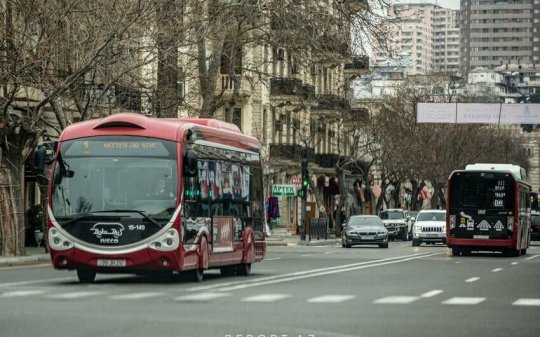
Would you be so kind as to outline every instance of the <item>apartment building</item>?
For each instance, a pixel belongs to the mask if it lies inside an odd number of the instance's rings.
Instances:
[[[395,22],[387,26],[394,38],[389,45],[394,54],[409,53],[411,57],[411,65],[406,71],[407,75],[427,74],[434,72],[455,72],[459,67],[459,11],[444,8],[438,5],[427,3],[404,3],[393,5],[388,13],[388,17]],[[393,57],[379,47],[374,49],[372,57],[376,62]]]
[[[506,63],[527,64],[540,63],[540,0],[462,0],[460,12],[461,46],[461,65],[465,71],[479,67],[492,68]]]

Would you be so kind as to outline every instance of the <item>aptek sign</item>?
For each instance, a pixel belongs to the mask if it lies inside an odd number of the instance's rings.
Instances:
[[[283,184],[274,184],[272,187],[272,195],[276,196],[280,196],[293,197],[296,195],[295,185]]]

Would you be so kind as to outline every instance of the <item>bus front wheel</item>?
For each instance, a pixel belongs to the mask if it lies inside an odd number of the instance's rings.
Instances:
[[[452,247],[452,255],[455,256],[460,256],[462,251],[461,250],[461,249],[454,247]]]
[[[95,279],[96,275],[96,271],[92,270],[93,269],[82,268],[78,268],[77,271],[77,275],[80,283],[93,283]]]

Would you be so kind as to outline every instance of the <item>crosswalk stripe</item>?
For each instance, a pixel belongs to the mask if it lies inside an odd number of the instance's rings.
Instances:
[[[475,305],[480,303],[486,300],[486,298],[476,297],[454,297],[449,299],[442,302],[442,304],[449,305]]]
[[[244,302],[273,302],[286,298],[291,297],[291,295],[285,294],[259,294],[261,295],[257,295],[243,298],[241,301]]]
[[[512,305],[517,306],[540,306],[540,299],[530,299],[525,298],[527,299],[519,299],[515,301]]]
[[[312,303],[340,303],[355,298],[355,296],[353,295],[323,295],[325,296],[320,296],[311,298],[307,300],[307,302]]]
[[[180,296],[175,298],[176,301],[209,301],[211,300],[229,296],[232,295],[229,293],[197,293],[199,294],[195,294]]]
[[[493,272],[498,272],[502,270],[502,268],[496,268],[491,271]]]
[[[149,298],[156,297],[164,295],[163,293],[155,292],[147,292],[145,293],[138,293],[128,294],[114,295],[109,297],[110,299],[119,300],[132,300]]]
[[[5,298],[22,297],[26,296],[39,295],[45,293],[45,291],[41,290],[21,290],[17,291],[12,291],[8,292],[0,293],[0,298]]]
[[[375,300],[374,303],[379,304],[406,304],[411,303],[419,299],[419,297],[415,296],[388,296],[390,297],[386,297]]]
[[[465,282],[470,283],[477,281],[481,278],[477,277],[473,277],[471,278],[470,278],[466,280],[465,281]]]
[[[61,294],[48,295],[47,298],[54,299],[76,299],[80,298],[93,296],[102,294],[104,292],[96,291],[84,291],[80,292],[76,292]]]
[[[444,291],[441,290],[434,290],[427,292],[421,295],[420,296],[420,297],[425,298],[430,298],[440,294]]]

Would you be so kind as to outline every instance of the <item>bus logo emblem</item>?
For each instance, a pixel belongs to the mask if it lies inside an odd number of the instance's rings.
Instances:
[[[94,232],[93,233],[97,238],[101,238],[103,236],[112,236],[116,239],[117,239],[121,236],[122,236],[124,229],[123,225],[119,223],[97,223],[90,229]]]

